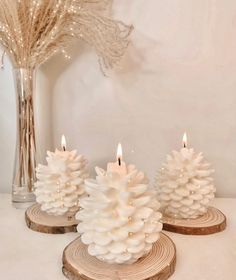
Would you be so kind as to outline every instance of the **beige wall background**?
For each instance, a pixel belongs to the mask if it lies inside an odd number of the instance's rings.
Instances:
[[[216,171],[215,178],[218,196],[236,196],[235,176],[236,166],[236,2],[232,0],[223,1],[219,0],[114,0],[114,16],[134,25],[135,29],[130,47],[118,70],[109,73],[109,77],[104,77],[99,68],[96,56],[92,50],[84,45],[73,45],[70,51],[72,59],[68,62],[60,55],[52,59],[39,70],[37,85],[37,97],[38,125],[41,142],[40,149],[41,155],[45,154],[45,149],[59,146],[61,133],[66,135],[69,148],[76,148],[88,158],[92,176],[95,164],[105,168],[107,161],[114,160],[117,143],[122,142],[124,150],[124,157],[127,162],[135,163],[139,169],[145,171],[153,182],[156,171],[172,149],[180,149],[183,132],[187,131],[190,145],[197,151],[202,151],[207,160],[211,162]],[[0,72],[0,156],[0,191],[10,191],[13,158],[14,153],[15,119],[14,91],[10,65],[7,61],[5,70]]]

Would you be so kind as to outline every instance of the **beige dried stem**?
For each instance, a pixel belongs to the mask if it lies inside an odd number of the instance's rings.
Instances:
[[[102,60],[104,67],[109,68],[115,65],[123,55],[129,42],[129,37],[132,27],[126,25],[120,21],[116,21],[108,17],[106,11],[111,6],[111,0],[0,0],[0,43],[10,58],[14,67],[27,68],[34,68],[47,60],[56,53],[64,50],[73,39],[81,39],[94,47],[98,55]]]
[[[20,186],[27,186],[28,191],[32,191],[33,184],[35,179],[35,139],[33,113],[32,90],[32,84],[33,74],[32,70],[46,61],[57,52],[64,52],[70,42],[77,39],[86,41],[90,45],[94,47],[100,59],[101,65],[106,68],[111,68],[118,62],[123,55],[129,43],[129,37],[132,27],[128,26],[121,22],[110,19],[107,12],[111,6],[111,0],[0,0],[0,43],[10,58],[14,68],[18,68],[22,69],[17,80],[17,88],[21,95],[24,91],[25,97],[18,100],[18,108],[19,120],[18,122],[20,151],[18,155],[19,166],[15,167],[14,186],[15,191]]]

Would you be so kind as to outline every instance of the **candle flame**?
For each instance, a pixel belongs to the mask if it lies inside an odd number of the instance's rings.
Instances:
[[[183,147],[186,148],[187,146],[187,136],[186,131],[183,136]]]
[[[121,165],[122,157],[122,147],[121,143],[119,143],[117,149],[117,160],[119,165]]]
[[[63,134],[61,138],[61,147],[63,151],[66,151],[66,140],[64,134]]]

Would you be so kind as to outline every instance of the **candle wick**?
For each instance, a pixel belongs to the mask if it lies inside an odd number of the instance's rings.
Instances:
[[[64,145],[63,147],[63,151],[66,151],[66,149]]]
[[[121,158],[119,156],[118,161],[119,166],[121,166]]]
[[[185,148],[187,148],[187,146],[185,142],[183,146]]]

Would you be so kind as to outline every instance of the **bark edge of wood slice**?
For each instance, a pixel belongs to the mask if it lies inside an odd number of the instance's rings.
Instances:
[[[174,273],[176,262],[176,248],[174,243],[168,236],[163,233],[161,233],[158,241],[154,244],[150,253],[133,264],[109,264],[101,261],[96,258],[89,255],[87,250],[87,246],[83,244],[79,238],[70,243],[64,250],[63,255],[63,265],[62,270],[65,276],[70,280],[166,280]]]
[[[27,225],[31,230],[43,233],[56,234],[62,234],[70,232],[76,232],[76,228],[78,223],[74,216],[62,215],[64,216],[56,216],[50,215],[40,209],[40,205],[36,203],[27,209],[25,213],[25,220]]]
[[[201,216],[196,219],[176,219],[165,216],[164,215],[162,219],[163,225],[163,230],[188,235],[207,235],[217,233],[222,231],[225,230],[226,226],[226,216],[218,209],[214,207],[209,207],[207,213],[206,213],[202,216]]]

